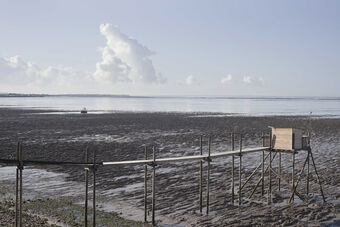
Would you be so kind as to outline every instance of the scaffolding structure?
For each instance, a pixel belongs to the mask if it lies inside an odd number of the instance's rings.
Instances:
[[[296,136],[295,131],[289,129],[280,134],[277,128],[271,132],[266,134],[262,133],[262,146],[253,148],[243,148],[243,134],[231,133],[231,150],[221,152],[211,153],[211,146],[212,138],[208,136],[208,150],[207,154],[203,154],[203,136],[199,136],[200,146],[200,154],[196,155],[164,158],[156,158],[155,147],[152,147],[152,158],[148,158],[146,146],[144,150],[145,154],[143,160],[96,162],[96,151],[93,152],[93,162],[89,163],[88,152],[88,146],[85,150],[85,158],[84,162],[67,162],[47,161],[23,160],[22,155],[23,154],[22,143],[18,141],[16,153],[16,159],[0,159],[0,164],[17,166],[16,173],[15,227],[22,226],[22,206],[23,200],[22,196],[23,192],[22,175],[25,166],[44,165],[70,166],[76,168],[83,168],[85,172],[85,185],[84,222],[86,227],[88,226],[88,215],[89,173],[93,174],[93,211],[92,226],[96,226],[96,170],[102,166],[125,165],[144,165],[144,222],[148,222],[147,201],[148,196],[147,191],[147,178],[148,166],[152,169],[152,200],[151,224],[156,225],[155,213],[156,207],[156,169],[165,163],[189,161],[198,161],[199,167],[199,191],[198,198],[199,212],[203,213],[203,179],[204,163],[206,163],[206,191],[205,200],[206,214],[209,215],[210,195],[210,176],[211,166],[214,158],[231,156],[231,186],[230,201],[233,205],[237,201],[238,206],[242,204],[243,189],[255,176],[258,171],[261,170],[261,175],[247,198],[251,199],[259,186],[261,185],[261,194],[265,195],[265,189],[266,173],[268,178],[267,203],[272,204],[272,196],[273,190],[272,183],[275,177],[277,181],[279,192],[281,189],[281,183],[284,182],[290,186],[291,193],[288,202],[293,202],[295,196],[304,201],[308,201],[308,197],[310,189],[310,166],[312,166],[319,186],[320,193],[324,202],[326,201],[323,190],[310,145],[310,134]],[[248,177],[242,182],[242,157],[250,153],[259,153],[262,157],[260,162]],[[282,162],[281,158],[282,154],[288,154],[292,156],[291,181],[283,177],[282,168]],[[297,175],[295,171],[295,156],[300,150],[307,154],[303,166]],[[299,192],[297,189],[304,175],[307,176],[305,193]],[[239,158],[238,175],[238,180],[236,177],[235,159]],[[284,139],[284,146],[290,146],[289,149],[277,149],[282,143]],[[278,159],[277,171],[274,170],[273,165],[276,156]],[[237,142],[239,143],[238,150],[234,149]],[[235,140],[237,134],[240,140]],[[307,174],[304,173],[307,165]],[[297,138],[302,140],[297,143]]]

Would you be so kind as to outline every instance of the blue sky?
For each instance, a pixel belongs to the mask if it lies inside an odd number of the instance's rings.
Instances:
[[[139,1],[54,1],[50,0],[34,1],[18,1],[12,0],[0,2],[0,92],[61,93],[99,93],[145,95],[193,95],[216,96],[260,95],[271,96],[340,96],[340,11],[340,1]]]

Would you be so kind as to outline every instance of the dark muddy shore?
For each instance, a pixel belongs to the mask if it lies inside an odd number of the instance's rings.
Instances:
[[[144,145],[148,146],[149,155],[153,154],[150,147],[155,146],[157,157],[168,157],[195,154],[199,153],[199,135],[212,135],[212,153],[230,150],[230,132],[234,131],[244,133],[244,147],[255,147],[261,144],[261,131],[268,131],[268,126],[308,128],[310,124],[309,118],[301,116],[256,117],[240,116],[223,116],[215,114],[189,113],[146,113],[82,114],[39,114],[45,111],[36,110],[0,109],[0,154],[2,158],[14,158],[17,140],[23,141],[24,159],[63,161],[83,161],[85,147],[89,145],[90,151],[96,150],[98,161],[110,161],[144,159]],[[157,167],[156,185],[157,203],[156,219],[162,223],[176,224],[182,226],[265,225],[328,225],[332,224],[340,225],[340,176],[339,172],[340,160],[340,119],[313,118],[311,122],[312,130],[312,149],[328,203],[322,204],[315,177],[312,178],[310,203],[306,204],[297,200],[295,204],[287,205],[286,198],[290,189],[288,185],[282,184],[283,192],[277,192],[277,180],[273,180],[274,188],[274,204],[270,206],[266,205],[266,198],[262,197],[259,188],[252,202],[245,199],[243,205],[239,207],[230,203],[231,166],[231,158],[220,158],[213,160],[211,174],[211,214],[207,216],[198,213],[198,194],[199,166],[198,162],[171,163]],[[140,219],[140,212],[143,207],[143,166],[112,166],[99,168],[97,176],[98,188],[98,199],[102,209],[117,211],[121,209],[124,217],[124,209],[128,207],[132,210],[131,219]],[[82,169],[52,167],[47,170],[66,174],[65,180],[79,184],[83,184],[84,174]],[[261,154],[250,154],[243,157],[243,175],[248,176],[261,159]],[[290,173],[291,155],[283,155],[284,170],[288,178]],[[259,177],[260,173],[244,188],[244,198],[248,196]],[[297,172],[301,167],[305,153],[300,152],[297,156]],[[207,137],[204,137],[204,152],[207,152]],[[303,180],[298,189],[303,192],[305,185]],[[82,192],[74,191],[75,196],[80,196]],[[151,184],[151,174],[148,180]]]

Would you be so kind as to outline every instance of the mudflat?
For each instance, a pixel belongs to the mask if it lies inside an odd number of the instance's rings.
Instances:
[[[160,225],[165,224],[180,226],[279,225],[340,225],[340,119],[302,116],[267,116],[259,117],[204,113],[162,113],[122,112],[103,114],[76,114],[52,113],[47,110],[10,109],[0,108],[0,158],[14,158],[17,140],[23,142],[23,158],[33,160],[66,161],[84,162],[84,148],[89,147],[90,161],[95,150],[97,162],[144,159],[144,146],[147,147],[149,157],[153,156],[151,148],[155,148],[157,158],[199,154],[199,137],[203,135],[203,152],[208,153],[208,136],[212,138],[211,153],[230,150],[230,132],[237,132],[243,134],[243,147],[248,148],[261,146],[261,133],[270,131],[268,126],[283,127],[312,128],[312,150],[323,187],[327,202],[323,204],[314,172],[311,170],[309,203],[299,200],[296,196],[293,204],[287,204],[291,187],[287,182],[281,182],[281,190],[278,191],[277,179],[273,177],[273,205],[267,205],[266,193],[263,197],[259,186],[251,200],[247,199],[261,175],[260,170],[242,190],[243,204],[239,206],[231,203],[231,157],[214,158],[211,163],[210,204],[210,215],[200,214],[198,207],[199,183],[199,161],[188,161],[158,165],[156,171],[156,220]],[[103,210],[116,212],[123,217],[134,220],[143,221],[144,165],[126,165],[122,166],[103,166],[97,170],[98,208]],[[81,200],[84,192],[84,169],[54,166],[48,167],[36,166],[25,169],[27,180],[24,179],[24,197],[30,199],[72,196]],[[242,183],[262,160],[262,152],[243,155],[242,160]],[[282,154],[283,176],[290,182],[292,167],[291,154]],[[0,167],[3,176],[0,182],[8,190],[13,190],[15,175],[8,176],[8,167]],[[306,156],[305,152],[301,151],[296,156],[296,174],[298,175]],[[148,210],[151,211],[151,169],[149,166],[148,179]],[[203,203],[205,208],[206,194],[206,163],[204,163],[204,172]],[[300,193],[304,193],[306,185],[304,174],[298,188]],[[273,160],[273,169],[278,170],[277,159]],[[268,176],[265,180],[265,194],[268,188]],[[238,157],[236,157],[236,167],[238,167]],[[239,173],[236,168],[236,180]]]

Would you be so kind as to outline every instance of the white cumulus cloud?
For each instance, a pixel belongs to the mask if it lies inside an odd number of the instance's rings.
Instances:
[[[106,46],[100,49],[102,56],[101,61],[96,63],[95,71],[89,72],[80,70],[76,70],[71,67],[59,66],[40,67],[38,64],[25,60],[19,56],[15,56],[7,58],[0,58],[0,88],[5,90],[14,89],[19,86],[23,87],[27,85],[38,88],[45,91],[57,90],[66,91],[75,91],[81,88],[86,88],[104,85],[107,81],[116,82],[120,82],[135,83],[139,82],[160,84],[166,82],[166,78],[160,73],[157,73],[150,58],[154,53],[145,46],[141,44],[135,39],[131,38],[120,32],[120,30],[110,24],[102,24],[100,27],[100,33],[106,37]]]
[[[15,56],[8,58],[0,58],[0,81],[2,85],[13,86],[37,85],[42,86],[62,86],[71,87],[85,80],[90,80],[91,78],[87,73],[80,71],[76,71],[72,67],[54,66],[50,66],[46,68],[40,68],[37,64],[27,61],[26,61],[19,56]]]
[[[228,76],[222,78],[220,82],[222,83],[220,84],[230,84],[231,83],[233,78],[231,74],[226,75]]]
[[[246,84],[250,84],[258,86],[263,86],[264,84],[264,79],[261,77],[253,79],[252,77],[248,76],[244,76],[242,82]]]
[[[242,82],[243,80],[243,83],[247,84],[251,84],[253,81],[251,77],[249,76],[244,76]]]
[[[14,57],[4,58],[0,58],[0,64],[1,82],[8,84],[26,84],[35,81],[41,77],[41,69],[35,64],[31,62],[27,62],[23,60],[20,56],[12,56]]]
[[[154,53],[145,46],[141,44],[136,40],[124,34],[116,27],[110,24],[100,24],[100,31],[103,36],[104,35],[107,41],[105,47],[101,49],[102,55],[102,60],[96,64],[96,70],[93,76],[97,79],[115,82],[131,82],[160,83],[165,82],[165,78],[161,74],[157,74],[154,68],[152,60],[150,58]]]
[[[190,86],[196,84],[197,82],[197,81],[193,75],[190,75],[186,78],[185,83],[185,84]]]

